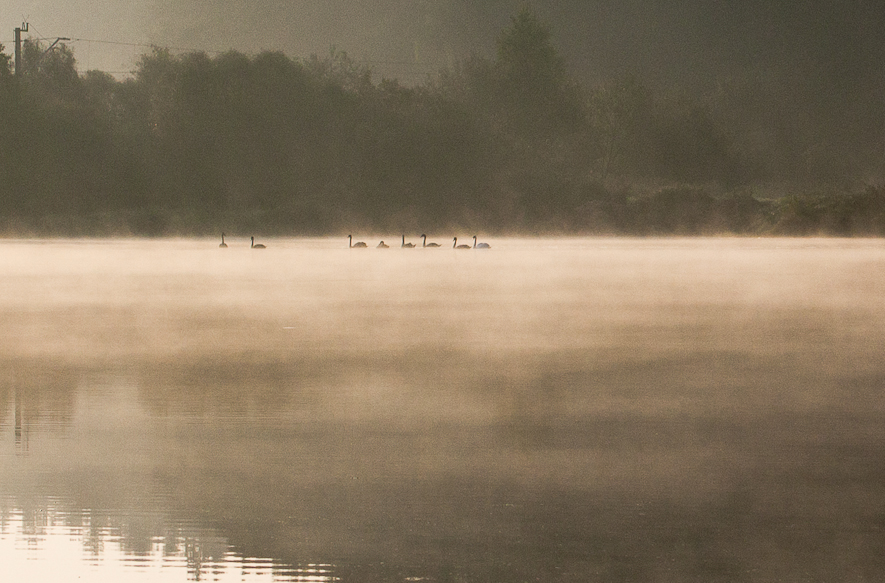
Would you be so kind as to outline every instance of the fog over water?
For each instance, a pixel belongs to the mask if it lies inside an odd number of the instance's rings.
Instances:
[[[362,237],[369,249],[347,249],[347,238],[261,239],[268,249],[249,249],[248,238],[229,238],[226,250],[214,240],[0,240],[0,561],[23,580],[416,581],[722,581],[873,580],[885,570],[885,397],[885,295],[885,242],[869,239],[488,239],[491,250],[453,250],[450,237],[430,236],[440,249],[401,249],[393,235],[391,249],[375,249],[379,237]]]

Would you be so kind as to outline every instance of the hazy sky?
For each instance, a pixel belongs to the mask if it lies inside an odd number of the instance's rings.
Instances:
[[[44,38],[69,37],[81,70],[96,69],[119,73],[133,69],[134,57],[147,50],[146,44],[211,51],[234,49],[253,54],[265,49],[280,50],[293,57],[327,54],[332,45],[379,71],[407,82],[419,82],[443,65],[475,52],[491,57],[496,37],[524,0],[132,0],[0,1],[3,31],[0,37],[10,54],[14,28],[26,19],[30,24],[30,35]],[[881,67],[881,32],[885,19],[880,0],[796,0],[792,1],[734,0],[536,0],[530,4],[549,25],[555,42],[573,72],[586,80],[633,72],[651,81],[673,79],[696,83],[726,69],[738,71],[769,66],[788,68],[815,60],[843,67]]]

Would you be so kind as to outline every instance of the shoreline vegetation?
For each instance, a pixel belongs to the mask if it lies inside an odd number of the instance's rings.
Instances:
[[[519,236],[702,236],[885,237],[885,187],[872,187],[855,194],[804,196],[791,195],[776,199],[758,199],[747,193],[728,194],[717,197],[700,188],[669,187],[647,195],[630,197],[604,192],[588,200],[567,217],[549,217],[544,222],[529,224],[507,223],[482,230],[491,234]],[[237,216],[224,217],[179,209],[124,209],[103,211],[87,214],[46,215],[28,218],[0,217],[0,237],[160,237],[179,236],[218,237],[219,225],[232,232],[261,232],[263,236],[341,236],[339,230],[303,225],[295,229],[277,217],[262,221],[258,215],[245,220]],[[465,230],[460,226],[444,227],[435,230]],[[370,225],[368,231],[379,230]]]
[[[233,51],[215,56],[197,52],[178,54],[159,48],[142,56],[132,76],[121,81],[99,70],[78,74],[73,52],[62,43],[51,48],[32,38],[24,43],[21,75],[13,75],[12,58],[0,48],[0,235],[5,237],[214,236],[223,231],[268,236],[317,236],[356,232],[476,232],[519,235],[624,235],[885,236],[885,159],[882,155],[882,107],[866,107],[879,92],[878,77],[857,77],[851,103],[835,95],[833,108],[812,85],[786,94],[783,83],[725,76],[714,92],[693,95],[674,88],[653,88],[630,76],[585,86],[571,77],[545,23],[524,6],[498,36],[495,58],[472,56],[412,87],[381,78],[334,48],[326,58],[293,59],[276,51],[249,56]]]

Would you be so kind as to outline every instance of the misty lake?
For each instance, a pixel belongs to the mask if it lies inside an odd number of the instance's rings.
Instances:
[[[347,249],[347,239],[262,239],[268,249],[250,250],[248,238],[229,238],[226,250],[215,240],[0,240],[0,559],[5,581],[283,581],[401,582],[644,581],[878,581],[885,570],[885,241],[868,239],[495,239],[490,250],[454,250],[448,237],[433,237],[442,249],[400,249],[396,235],[390,248]]]

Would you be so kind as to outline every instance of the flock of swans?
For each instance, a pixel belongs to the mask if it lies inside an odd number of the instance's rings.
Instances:
[[[473,246],[464,244],[458,245],[457,241],[457,237],[453,237],[453,249],[490,249],[491,247],[488,243],[482,242],[477,242],[477,236],[473,235]],[[352,235],[348,235],[349,244],[349,248],[366,248],[369,246],[364,242],[358,241],[354,243]],[[428,243],[426,234],[422,234],[422,248],[440,248],[440,244],[433,242]],[[405,241],[405,237],[403,234],[400,248],[414,248],[418,246],[414,243]],[[250,248],[257,249],[266,249],[265,245],[260,243],[256,244],[254,236],[251,239]],[[225,233],[221,233],[221,239],[220,248],[227,248],[228,246],[225,242]],[[382,239],[376,248],[390,248]]]
[[[463,244],[458,246],[457,241],[457,237],[453,237],[453,249],[489,249],[492,247],[487,243],[481,242],[477,242],[477,236],[473,236],[473,246]],[[440,244],[433,242],[428,243],[426,233],[420,236],[422,239],[422,248],[440,248]],[[366,248],[369,246],[366,243],[361,241],[353,242],[352,235],[348,235],[349,243],[349,248]],[[400,247],[403,248],[416,248],[417,244],[410,242],[407,243],[403,234]],[[388,248],[391,246],[381,240],[375,248]]]
[[[262,243],[256,244],[254,240],[254,235],[251,239],[251,243],[250,247],[256,249],[264,249],[267,247]],[[222,232],[221,237],[221,242],[219,245],[220,248],[226,248],[229,246],[225,242],[225,238],[226,234]]]

